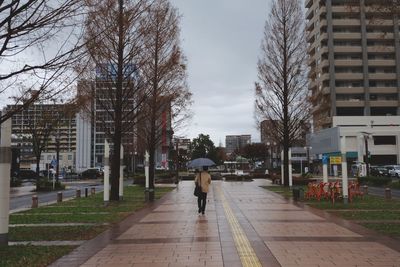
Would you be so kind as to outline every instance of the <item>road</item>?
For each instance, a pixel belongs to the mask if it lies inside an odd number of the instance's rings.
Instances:
[[[49,192],[41,192],[37,193],[29,192],[35,187],[28,185],[18,189],[18,192],[11,192],[10,203],[10,211],[22,209],[30,208],[32,203],[32,195],[38,195],[39,205],[43,205],[53,203],[57,200],[57,191]],[[64,199],[76,196],[76,189],[81,189],[81,194],[83,198],[85,194],[85,188],[89,188],[89,195],[90,193],[90,188],[95,187],[97,192],[103,192],[103,184],[101,184],[101,181],[89,181],[87,182],[71,182],[65,183],[67,187],[63,192],[63,197]],[[133,182],[131,181],[125,181],[124,184],[127,185]]]
[[[385,195],[385,188],[373,187],[368,187],[368,190],[369,194],[374,195],[380,196],[384,197]],[[400,190],[393,189],[391,190],[392,198],[400,198]]]

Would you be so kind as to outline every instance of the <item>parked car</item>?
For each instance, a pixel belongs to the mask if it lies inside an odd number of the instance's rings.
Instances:
[[[95,179],[99,178],[103,176],[103,173],[96,168],[92,168],[84,171],[80,174],[79,175],[80,178],[85,179]]]
[[[396,165],[389,165],[388,167],[387,165],[389,176],[393,177],[397,177],[398,179],[400,176],[400,166]]]
[[[389,176],[389,172],[387,167],[381,166],[375,166],[370,168],[370,173],[372,176],[376,176],[381,177]]]

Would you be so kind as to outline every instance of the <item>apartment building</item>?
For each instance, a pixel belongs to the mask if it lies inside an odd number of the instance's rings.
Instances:
[[[400,51],[399,20],[388,14],[383,14],[374,8],[374,0],[306,0],[307,36],[310,72],[309,76],[314,126],[317,135],[320,130],[334,127],[338,127],[340,136],[346,136],[346,143],[356,153],[362,153],[361,149],[356,149],[359,136],[363,132],[367,132],[377,136],[384,136],[391,139],[395,137],[395,142],[390,144],[392,148],[385,147],[387,152],[374,146],[374,135],[369,139],[372,154],[381,155],[386,157],[373,157],[377,162],[382,163],[384,158],[391,158],[390,162],[399,162],[399,126],[400,64]],[[361,155],[353,154],[353,158],[361,160]],[[345,135],[349,133],[352,137]]]
[[[316,129],[331,127],[333,116],[376,116],[399,115],[400,59],[399,21],[374,11],[373,1],[363,0],[355,1],[333,0],[307,0],[306,4],[307,10],[306,16],[307,20],[307,40],[309,44],[310,88],[312,95],[314,121]]]
[[[34,104],[27,109],[17,113],[12,116],[12,147],[19,149],[20,157],[20,167],[23,169],[36,169],[36,159],[33,153],[33,135],[38,135],[40,139],[45,141],[45,148],[42,155],[39,168],[44,169],[47,162],[47,158],[55,159],[56,156],[57,142],[59,142],[59,149],[62,155],[71,161],[60,161],[60,167],[74,169],[73,158],[75,157],[76,145],[76,129],[75,110],[73,106],[69,104]],[[15,108],[15,106],[7,106],[7,109]]]

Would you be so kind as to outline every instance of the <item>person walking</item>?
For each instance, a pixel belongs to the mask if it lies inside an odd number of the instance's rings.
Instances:
[[[196,175],[195,179],[195,183],[199,184],[201,187],[201,192],[198,196],[198,211],[199,215],[200,213],[205,214],[205,210],[207,198],[207,194],[209,190],[209,186],[211,183],[211,177],[209,173],[208,172],[208,167],[204,166],[202,171],[199,171]]]

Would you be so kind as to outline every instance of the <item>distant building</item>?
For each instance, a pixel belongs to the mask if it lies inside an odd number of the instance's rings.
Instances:
[[[35,170],[36,166],[36,160],[33,149],[32,127],[36,130],[36,134],[40,136],[48,127],[54,127],[47,139],[40,163],[40,168],[45,170],[47,161],[45,159],[50,155],[53,160],[56,156],[56,135],[59,141],[60,154],[65,154],[66,159],[73,159],[68,161],[60,161],[60,170],[64,168],[72,169],[76,168],[74,162],[76,147],[76,129],[75,108],[70,104],[34,104],[23,111],[19,112],[12,116],[12,147],[18,149],[20,154],[20,169],[31,169]],[[16,106],[7,106],[8,111]],[[50,123],[57,124],[50,126]]]
[[[251,135],[227,135],[225,141],[225,152],[228,154],[230,154],[234,152],[235,150],[240,149],[251,143]]]
[[[112,100],[104,96],[108,96],[109,83],[105,83],[101,75],[96,81],[81,81],[78,85],[78,94],[89,94],[86,108],[77,115],[77,149],[76,164],[78,171],[82,171],[88,168],[95,167],[104,166],[104,145],[107,132],[113,132],[113,121],[104,107],[107,107],[107,102]],[[146,149],[148,131],[146,121],[142,120],[141,122],[133,123],[130,129],[124,131],[122,141],[126,161],[124,163],[132,169],[134,165],[141,166]],[[155,154],[155,167],[161,167],[168,168],[169,160],[169,152],[171,144],[172,133],[171,128],[171,108],[169,104],[160,114],[158,124],[161,128],[157,130],[159,134],[158,145]],[[133,96],[132,98],[126,100],[132,104],[126,104],[127,107],[135,107],[135,100]],[[128,121],[134,121],[136,114],[132,113],[130,115],[131,110],[126,110],[127,114],[132,117]],[[110,143],[111,152],[113,148],[112,143]],[[129,123],[122,123],[126,126]]]

